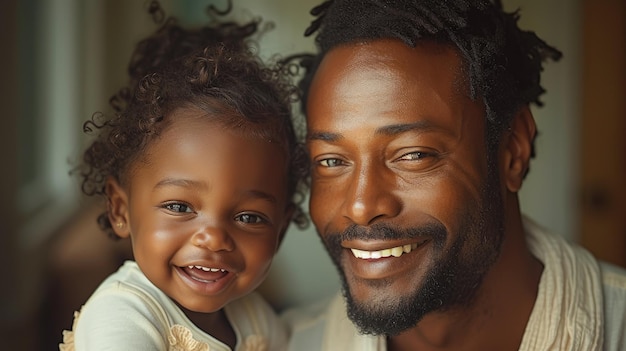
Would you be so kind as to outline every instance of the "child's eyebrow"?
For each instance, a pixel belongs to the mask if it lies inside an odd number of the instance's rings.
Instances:
[[[263,191],[257,190],[250,190],[246,193],[254,197],[266,200],[272,203],[272,204],[276,204],[278,202],[277,201],[276,197],[269,193]]]
[[[208,189],[209,185],[205,182],[186,179],[172,178],[166,178],[156,183],[155,188],[170,186],[175,186],[189,188],[204,188]]]
[[[155,188],[170,186],[174,186],[187,188],[206,189],[210,189],[209,185],[206,182],[186,179],[172,178],[166,178],[156,183]],[[253,189],[245,192],[249,196],[257,198],[266,200],[271,203],[276,204],[278,199],[273,195],[269,193],[259,190]]]

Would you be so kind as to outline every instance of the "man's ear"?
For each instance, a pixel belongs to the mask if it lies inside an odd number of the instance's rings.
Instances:
[[[505,159],[504,170],[505,182],[507,189],[512,192],[516,192],[520,190],[524,178],[528,170],[533,147],[533,143],[536,133],[536,125],[532,114],[528,105],[519,109],[512,121],[508,133],[506,131],[503,139],[505,142]]]
[[[128,196],[126,192],[116,179],[109,177],[106,182],[105,189],[107,200],[107,207],[108,217],[111,223],[112,228],[117,235],[122,238],[129,237],[130,233],[129,209]]]

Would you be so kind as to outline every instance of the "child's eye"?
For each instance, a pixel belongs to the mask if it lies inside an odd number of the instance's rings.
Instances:
[[[179,213],[192,213],[193,209],[188,205],[183,203],[171,202],[173,203],[167,203],[162,206],[164,208],[172,212]]]
[[[244,223],[252,224],[263,223],[267,221],[262,217],[258,215],[253,214],[249,214],[245,213],[247,214],[241,214],[235,217],[235,220]]]

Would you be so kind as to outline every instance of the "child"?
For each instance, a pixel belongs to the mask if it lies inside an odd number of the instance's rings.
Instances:
[[[242,41],[252,33],[249,26],[236,27],[232,24],[213,28],[213,37],[223,35],[219,41],[197,51],[180,44],[200,32],[185,31],[168,20],[161,30],[138,46],[131,62],[129,89],[121,91],[112,103],[118,113],[104,122],[88,121],[85,126],[100,128],[99,136],[84,153],[83,191],[89,194],[101,194],[107,198],[107,212],[99,219],[102,225],[119,238],[131,238],[134,261],[128,261],[102,283],[75,317],[72,331],[66,331],[59,350],[281,350],[287,342],[286,330],[267,303],[253,291],[264,279],[291,219],[301,219],[298,206],[293,199],[304,176],[304,164],[291,119],[290,104],[294,89],[282,74],[280,67],[266,68]],[[145,73],[138,74],[131,67],[140,67]],[[172,40],[168,33],[178,35],[179,40]]]

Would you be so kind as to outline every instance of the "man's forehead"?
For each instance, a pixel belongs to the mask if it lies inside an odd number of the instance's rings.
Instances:
[[[373,79],[377,75],[384,77],[391,74],[439,74],[443,72],[451,73],[456,85],[462,84],[462,91],[467,91],[467,81],[464,67],[465,63],[457,49],[451,45],[441,44],[430,41],[419,42],[416,47],[411,47],[398,40],[392,39],[382,39],[343,44],[332,49],[326,53],[315,73],[311,85],[318,83],[322,75],[324,81],[330,81],[344,79],[346,75],[353,72],[368,73]]]
[[[441,130],[459,134],[461,126],[469,122],[481,124],[483,118],[482,105],[478,106],[468,98],[468,94],[457,87],[462,61],[456,50],[446,45],[427,43],[414,48],[395,40],[379,40],[340,46],[330,51],[321,65],[311,86],[307,107],[308,140],[338,140],[338,133],[367,129],[374,135],[408,126],[429,124],[431,130]],[[381,133],[373,133],[379,129]]]

